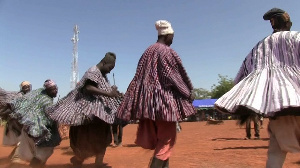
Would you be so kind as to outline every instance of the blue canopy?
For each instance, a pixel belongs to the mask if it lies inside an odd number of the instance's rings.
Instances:
[[[217,99],[204,99],[200,100],[194,100],[193,102],[193,106],[196,108],[207,108],[211,107],[210,108],[214,107],[214,103],[215,103]]]

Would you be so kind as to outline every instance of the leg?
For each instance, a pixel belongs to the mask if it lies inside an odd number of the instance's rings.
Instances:
[[[18,148],[19,157],[20,159],[25,160],[29,162],[33,159],[34,155],[34,149],[33,151],[34,144],[33,140],[30,138],[29,137],[27,133],[23,130],[22,131],[20,139],[19,150]]]
[[[71,164],[72,162],[73,168],[81,168],[84,161],[84,159],[80,158],[75,155],[76,156],[73,156],[70,160]]]
[[[99,142],[102,143],[104,144],[100,146],[99,145],[97,152],[96,151],[95,166],[98,168],[105,167],[106,163],[103,162],[107,147],[111,142],[112,140],[110,125],[109,125],[105,123],[105,124],[102,126],[106,128],[102,131],[106,133],[103,136],[101,141]]]
[[[156,148],[157,142],[157,128],[154,121],[147,119],[142,119],[144,120],[139,120],[136,139],[135,142],[136,145],[143,147],[141,148],[153,150]]]
[[[46,163],[49,157],[53,154],[54,148],[55,147],[41,147],[35,146],[34,148],[35,154],[34,158],[31,160],[30,164],[34,163],[34,165],[38,168],[43,168]],[[34,166],[33,168],[35,168]]]
[[[8,119],[5,125],[3,137],[3,145],[13,146],[17,145],[20,141],[20,136],[22,129],[21,127],[18,127],[19,125],[16,120],[12,119]]]
[[[260,116],[256,115],[253,120],[254,120],[254,125],[255,133],[255,137],[256,139],[260,139],[260,132],[259,121],[259,117]]]
[[[113,137],[114,141],[114,145],[118,145],[119,141],[118,143],[118,125],[113,124],[112,127]]]
[[[247,119],[246,124],[246,129],[245,127],[246,131],[246,139],[250,139],[251,137],[251,119]]]
[[[263,129],[263,121],[264,119],[262,115],[259,119],[260,121],[260,128]]]
[[[157,133],[158,141],[155,150],[154,155],[150,163],[150,168],[169,168],[169,158],[171,154],[171,150],[173,147],[175,143],[177,129],[176,131],[176,123],[168,122],[163,123],[159,122],[156,122],[157,126]]]
[[[34,157],[31,161],[29,165],[31,168],[43,168],[45,164],[46,163],[44,163],[40,160]]]
[[[104,165],[104,163],[103,162],[106,150],[106,146],[103,150],[104,151],[102,151],[98,154],[96,155],[95,162],[96,167],[100,167]]]
[[[176,125],[176,129],[178,133],[181,132],[181,127],[179,122],[177,120]]]
[[[169,168],[169,159],[168,159],[164,161],[163,168]]]
[[[157,121],[156,120],[157,132],[157,143],[155,148],[154,155],[156,158],[164,161],[168,159],[170,157],[172,148],[175,144],[176,136],[176,122]]]
[[[20,151],[19,151],[20,149],[19,145],[20,147],[20,142],[19,142],[12,152],[10,156],[12,164],[13,163],[15,163],[24,162],[20,159],[19,154],[20,156]]]
[[[164,165],[164,161],[156,158],[157,157],[153,157],[150,162],[149,168],[165,168],[163,167]]]
[[[69,135],[68,131],[68,127],[69,126],[65,125],[60,124],[59,127],[59,134],[60,134],[62,139],[68,139],[69,138],[68,135]]]
[[[270,133],[270,137],[268,153],[268,157],[266,165],[266,168],[282,168],[284,162],[286,157],[287,152],[282,151],[276,139],[276,138],[273,133]]]
[[[122,141],[123,131],[123,126],[122,125],[118,125],[119,130],[118,133],[118,141],[119,145],[118,143],[119,146],[122,145]]]
[[[80,157],[77,153],[78,153],[76,147],[77,143],[79,143],[78,140],[79,140],[78,135],[79,133],[78,132],[80,131],[78,126],[70,126],[69,134],[70,140],[70,146],[74,153],[74,156],[70,158],[70,162],[72,163],[73,168],[81,168],[82,166],[83,161],[84,163],[84,158]]]

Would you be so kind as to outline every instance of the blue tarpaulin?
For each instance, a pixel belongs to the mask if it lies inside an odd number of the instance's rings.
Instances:
[[[193,102],[193,106],[196,108],[209,108],[214,107],[214,103],[215,103],[217,99],[204,99],[200,100],[194,100]]]

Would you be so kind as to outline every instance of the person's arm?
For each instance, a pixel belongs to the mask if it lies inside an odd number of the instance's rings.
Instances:
[[[237,84],[238,83],[251,73],[253,69],[253,62],[252,58],[254,50],[252,50],[247,56],[243,62],[234,80],[234,84]]]
[[[87,80],[83,88],[84,91],[89,94],[96,95],[100,95],[108,97],[114,97],[118,96],[118,93],[116,88],[114,87],[112,87],[112,91],[111,92],[107,92],[98,88],[97,89],[97,84],[94,82],[90,80]]]

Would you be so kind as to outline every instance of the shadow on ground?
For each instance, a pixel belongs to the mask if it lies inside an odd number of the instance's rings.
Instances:
[[[112,168],[112,167],[106,164],[100,167],[96,167],[94,163],[93,165],[92,163],[90,164],[83,164],[81,168]],[[61,164],[59,165],[51,165],[44,167],[47,168],[72,168],[72,165],[70,164]]]
[[[215,138],[211,140],[214,141],[222,141],[237,140],[246,140],[243,138]],[[255,141],[261,140],[264,141],[269,141],[269,138],[262,138]],[[253,140],[255,139],[251,139],[249,140]]]
[[[10,163],[10,161],[9,157],[2,157],[4,158],[0,158],[0,165],[4,165]]]
[[[299,164],[300,166],[300,161],[296,161],[298,162],[294,162],[294,164]]]
[[[238,147],[232,147],[217,149],[213,149],[216,150],[228,150],[243,149],[247,149],[245,150],[252,149],[268,149],[268,146],[253,146],[249,147],[242,146]]]
[[[123,147],[141,147],[135,144],[123,144]]]

